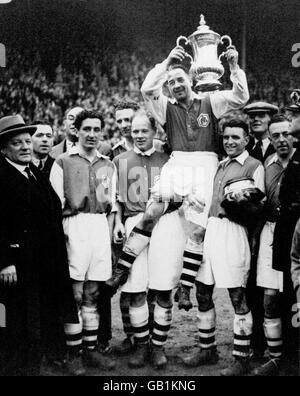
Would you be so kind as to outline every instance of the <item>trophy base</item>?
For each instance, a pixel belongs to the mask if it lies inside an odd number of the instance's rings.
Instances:
[[[198,81],[195,87],[195,91],[198,92],[207,92],[219,90],[222,86],[222,85],[219,81],[215,81],[215,80],[213,81]]]

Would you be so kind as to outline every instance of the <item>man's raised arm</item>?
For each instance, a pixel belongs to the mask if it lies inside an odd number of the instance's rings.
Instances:
[[[181,46],[177,46],[172,50],[168,56],[162,63],[158,64],[150,71],[146,77],[144,82],[141,88],[141,92],[146,104],[147,108],[152,114],[157,121],[163,126],[166,121],[166,111],[167,107],[168,99],[163,93],[162,89],[164,84],[167,80],[167,75],[169,66],[173,63],[180,62],[185,58],[184,50]]]
[[[219,119],[229,111],[233,110],[237,110],[245,106],[249,99],[249,94],[247,81],[245,73],[238,65],[238,52],[234,49],[230,49],[227,53],[227,60],[229,64],[231,74],[230,78],[233,84],[232,90],[218,91],[210,95],[212,108],[215,116]]]

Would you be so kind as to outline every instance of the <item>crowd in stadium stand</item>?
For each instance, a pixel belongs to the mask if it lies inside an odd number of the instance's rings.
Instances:
[[[114,110],[113,105],[121,98],[129,98],[141,102],[140,87],[147,73],[152,65],[161,61],[164,57],[163,51],[156,50],[150,51],[145,48],[141,48],[133,52],[124,49],[112,51],[108,49],[104,51],[98,48],[90,49],[65,47],[62,52],[58,66],[54,67],[49,58],[50,70],[47,64],[37,49],[8,50],[8,67],[0,72],[0,117],[8,114],[20,112],[28,122],[33,122],[38,119],[44,119],[50,122],[54,129],[57,141],[60,141],[60,134],[64,112],[69,108],[76,105],[89,109],[96,109],[101,111],[105,118],[106,124],[103,139],[107,140],[112,139],[113,145],[119,137],[114,117]],[[291,89],[300,86],[300,77],[291,75],[291,71],[274,72],[267,70],[247,70],[247,76],[251,101],[263,100],[277,105],[281,108],[288,103]],[[224,88],[231,86],[226,72],[224,79]]]

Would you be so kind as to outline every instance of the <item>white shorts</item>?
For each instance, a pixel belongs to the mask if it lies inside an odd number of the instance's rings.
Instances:
[[[258,257],[257,264],[257,286],[265,288],[283,291],[283,272],[274,270],[272,267],[273,243],[275,224],[277,223],[271,222],[267,222],[264,227],[261,233],[260,240],[260,244]]]
[[[111,250],[111,245],[107,218],[105,214],[97,214],[81,213],[74,216],[64,218],[63,222],[64,232],[66,236],[70,275],[73,280],[80,281],[106,281],[111,277],[112,273]]]
[[[131,293],[135,293],[146,292],[148,285],[148,247],[146,247],[136,259],[131,267],[130,274],[127,281],[123,286],[121,290],[122,292]],[[143,217],[144,213],[139,213],[138,215],[131,217],[126,220],[125,225],[126,239],[133,229],[140,221]]]
[[[213,181],[218,165],[218,159],[217,154],[210,152],[184,152],[174,151],[168,162],[162,167],[160,178],[151,190],[154,196],[159,196],[164,201],[169,201],[173,199],[185,197],[192,193],[196,195],[197,198],[202,199],[205,203],[205,209],[203,213],[198,213],[192,208],[188,208],[185,212],[186,219],[200,225],[206,229],[208,214],[211,203],[213,191]]]
[[[162,291],[175,289],[180,279],[183,265],[183,255],[187,239],[184,229],[183,220],[177,211],[176,211],[163,215],[154,229],[151,237],[148,256],[149,264],[149,289],[158,290]]]
[[[229,288],[246,287],[250,268],[251,253],[245,228],[225,218],[222,219],[214,217],[209,218],[204,241],[204,259],[197,275],[196,280],[210,286],[214,284],[219,288]]]
[[[132,266],[128,280],[122,289],[123,292],[132,293],[144,292],[148,288],[156,290],[165,291],[174,289],[177,285],[181,275],[183,263],[183,254],[186,242],[186,237],[181,218],[177,211],[166,214],[162,216],[153,230],[149,246],[149,248],[144,250],[137,258]],[[129,235],[130,232],[143,216],[142,213],[132,218],[129,218],[126,223],[126,235]]]

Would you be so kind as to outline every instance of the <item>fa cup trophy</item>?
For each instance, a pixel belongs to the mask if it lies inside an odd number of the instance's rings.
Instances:
[[[226,55],[226,51],[232,48],[236,48],[232,45],[232,41],[229,36],[225,35],[221,37],[219,34],[211,30],[206,24],[203,13],[200,17],[200,24],[196,31],[188,37],[182,36],[178,37],[177,42],[178,47],[180,44],[181,40],[183,40],[192,47],[193,53],[193,57],[186,52],[185,55],[192,60],[191,72],[197,81],[196,88],[195,86],[196,91],[211,91],[219,89],[222,85],[219,80],[224,75],[224,68],[221,62],[222,56]],[[218,44],[224,44],[225,39],[229,43],[225,52],[224,52],[218,56]]]

